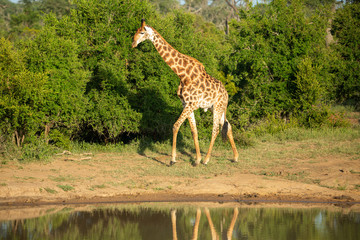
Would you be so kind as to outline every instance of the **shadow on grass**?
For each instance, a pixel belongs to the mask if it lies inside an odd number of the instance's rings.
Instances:
[[[145,133],[145,136],[143,136],[138,139],[139,145],[137,150],[138,154],[148,158],[160,164],[169,166],[171,158],[171,148],[167,154],[159,151],[157,146],[160,144],[164,144],[167,142],[172,145],[172,131],[173,125],[181,114],[182,108],[179,100],[179,105],[169,105],[161,92],[158,88],[158,86],[150,86],[143,87],[136,96],[132,96],[137,99],[133,101],[137,103],[137,111],[142,112],[142,118],[140,122],[140,126],[141,132]],[[177,153],[179,153],[190,158],[190,162],[194,162],[193,156],[194,156],[193,150],[189,150],[183,135],[180,130],[177,139]],[[154,157],[145,155],[147,150],[155,153],[161,155],[160,157]],[[188,124],[183,123],[180,129],[189,128]]]
[[[164,153],[163,151],[159,151],[156,146],[159,143],[150,138],[145,137],[141,139],[140,138],[139,144],[138,151],[137,149],[138,154],[139,154],[151,160],[163,165],[170,166],[171,158],[171,148],[170,148],[168,153]],[[196,154],[195,149],[191,150],[188,149],[187,145],[184,140],[183,136],[180,132],[178,135],[177,142],[177,161],[179,158],[179,153],[180,155],[188,157],[191,164],[195,163],[194,155]],[[150,156],[146,154],[146,151],[150,151],[157,154],[159,156]],[[161,143],[165,144],[165,142],[170,142],[168,141],[164,141]],[[172,145],[172,142],[168,144]]]

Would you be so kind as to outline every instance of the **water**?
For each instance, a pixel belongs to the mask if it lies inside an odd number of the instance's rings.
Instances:
[[[113,239],[124,239],[128,240],[137,239],[187,239],[274,239],[278,240],[285,239],[324,239],[328,240],[335,239],[360,239],[360,214],[358,210],[343,209],[339,208],[335,209],[312,207],[298,208],[282,206],[278,207],[251,206],[241,205],[228,207],[217,204],[190,205],[181,206],[170,203],[160,203],[156,204],[122,204],[110,206],[77,206],[73,207],[65,206],[43,206],[32,208],[0,208],[0,239]]]

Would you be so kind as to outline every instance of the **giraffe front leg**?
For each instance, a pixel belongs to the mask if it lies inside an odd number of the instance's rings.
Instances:
[[[173,136],[172,153],[172,158],[170,164],[171,165],[175,164],[176,162],[176,148],[177,136],[179,129],[180,126],[177,125],[178,121],[174,124],[173,129]]]
[[[183,110],[183,111],[180,116],[176,122],[173,127],[173,137],[172,154],[172,158],[170,164],[171,165],[175,164],[176,162],[176,148],[177,136],[179,129],[182,124],[190,115],[195,109],[193,106],[189,105],[187,105]]]

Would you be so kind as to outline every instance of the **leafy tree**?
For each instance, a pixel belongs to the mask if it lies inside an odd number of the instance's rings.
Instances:
[[[50,27],[54,28],[58,37],[72,40],[77,42],[79,49],[78,55],[81,60],[84,67],[91,73],[90,78],[86,85],[85,95],[89,100],[89,107],[84,115],[85,119],[82,125],[80,134],[78,138],[85,138],[92,141],[97,141],[102,140],[107,142],[115,141],[124,134],[138,133],[141,118],[141,114],[134,110],[129,102],[129,98],[133,94],[131,90],[132,87],[126,79],[129,74],[129,70],[132,36],[137,27],[141,18],[150,16],[153,12],[152,8],[147,2],[137,1],[85,1],[79,0],[74,2],[76,8],[72,10],[70,16],[66,16],[59,20],[55,18],[47,19],[46,24]]]
[[[234,81],[239,90],[234,99],[244,114],[248,116],[247,124],[253,119],[277,112],[285,115],[298,112],[308,108],[322,100],[323,88],[328,87],[330,76],[325,73],[327,69],[317,67],[321,59],[327,58],[327,52],[325,44],[326,24],[326,18],[318,13],[309,15],[305,5],[300,1],[293,1],[275,0],[267,5],[258,5],[248,11],[241,11],[240,21],[233,21],[232,26],[230,40],[233,46],[233,52],[225,64],[225,72],[234,76]],[[311,88],[311,93],[307,91]]]
[[[0,133],[13,139],[3,139],[6,140],[12,140],[19,146],[30,139],[38,131],[45,116],[41,109],[41,105],[48,92],[45,86],[48,79],[45,73],[34,73],[26,69],[24,58],[23,57],[25,52],[14,49],[12,43],[2,37],[0,40]]]
[[[37,1],[33,0],[22,0],[21,3],[22,7],[22,11],[21,12],[17,14],[11,15],[11,19],[10,23],[11,27],[11,33],[14,35],[22,37],[32,36],[36,34],[41,27],[40,17],[41,15],[39,9],[38,10],[39,5]]]
[[[89,80],[89,73],[83,68],[82,63],[78,57],[79,49],[75,41],[57,36],[54,28],[46,26],[34,39],[28,40],[21,46],[26,49],[26,57],[27,69],[35,73],[40,73],[48,75],[48,81],[43,85],[47,90],[47,94],[41,105],[40,111],[45,115],[42,124],[44,127],[44,136],[47,141],[52,139],[50,130],[54,128],[69,137],[72,133],[78,129],[83,120],[88,107],[88,103],[87,99],[84,95],[86,89],[86,85]],[[48,16],[50,18],[55,16]]]
[[[71,10],[72,6],[70,3],[70,0],[39,0],[39,8],[41,12],[48,13],[52,13],[56,15],[57,17],[61,17],[70,13],[70,8]]]
[[[349,100],[359,107],[360,97],[360,52],[359,41],[360,31],[359,27],[360,23],[360,3],[355,3],[351,4],[347,4],[342,8],[337,10],[332,26],[332,33],[334,34],[337,41],[334,45],[334,47],[341,56],[341,60],[335,62],[336,66],[333,73],[337,75],[337,79],[335,83],[336,89],[336,96],[339,101],[344,101]]]
[[[43,25],[43,21],[42,19],[45,14],[52,13],[59,17],[69,14],[71,6],[69,0],[21,0],[16,4],[11,2],[7,0],[0,0],[0,36],[8,37],[13,40],[24,37],[33,36],[41,29]]]
[[[251,4],[246,0],[245,1],[239,0],[240,1],[216,0],[209,1],[207,0],[187,0],[183,1],[183,5],[181,7],[186,11],[203,17],[206,21],[214,23],[219,29],[225,29],[227,20],[228,21],[234,18],[238,20],[238,11]]]
[[[10,32],[11,32],[11,24],[10,26],[11,17],[12,15],[17,14],[20,12],[20,8],[18,4],[13,3],[8,0],[0,0],[0,37],[8,37]]]
[[[155,7],[158,12],[165,15],[165,14],[169,13],[175,9],[181,8],[180,7],[180,2],[177,0],[150,0],[149,2]]]

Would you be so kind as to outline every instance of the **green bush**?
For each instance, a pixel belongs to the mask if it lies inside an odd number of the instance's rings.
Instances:
[[[333,70],[337,77],[334,83],[335,87],[334,90],[336,94],[336,100],[340,102],[345,102],[349,104],[356,105],[359,109],[360,95],[360,49],[359,45],[360,27],[359,29],[360,21],[360,3],[354,3],[352,4],[348,3],[342,8],[337,10],[332,25],[332,32],[335,36],[336,42],[333,47],[338,52],[341,57],[341,59],[334,62],[335,66]]]
[[[30,69],[47,73],[50,79],[48,87],[51,91],[48,102],[43,106],[48,112],[47,127],[58,129],[62,135],[74,139],[80,140],[114,142],[122,135],[132,133],[138,133],[141,114],[132,108],[128,99],[132,94],[130,90],[132,86],[126,81],[128,73],[129,57],[131,49],[131,36],[134,32],[136,20],[136,26],[143,15],[150,15],[152,11],[147,2],[138,1],[79,1],[72,2],[77,7],[71,10],[71,15],[58,19],[53,15],[46,16],[44,28],[34,40],[29,40],[28,64]]]
[[[292,82],[294,90],[293,91],[293,99],[295,100],[294,107],[295,109],[304,110],[308,109],[317,104],[320,99],[321,95],[323,94],[323,90],[319,82],[317,74],[318,70],[314,67],[310,58],[306,57],[298,64],[295,78],[293,82]]]
[[[324,100],[324,89],[329,88],[328,84],[332,75],[326,74],[328,69],[319,67],[320,59],[329,59],[329,50],[326,49],[325,40],[327,12],[326,8],[322,9],[325,14],[313,13],[309,12],[303,2],[295,0],[290,2],[282,0],[275,0],[268,4],[259,4],[249,10],[241,12],[241,21],[231,21],[230,42],[234,51],[224,63],[224,73],[233,75],[235,85],[239,89],[233,99],[232,104],[239,105],[241,109],[247,109],[248,123],[241,123],[242,128],[268,115],[277,112],[283,115],[288,115],[308,108],[320,101]]]
[[[44,73],[34,73],[28,70],[25,65],[24,52],[14,49],[13,44],[1,37],[0,42],[0,126],[0,132],[8,136],[14,136],[14,141],[19,147],[38,131],[42,128],[41,126],[46,116],[41,110],[41,106],[48,92],[45,86],[48,78]]]
[[[47,138],[52,129],[56,129],[71,139],[72,133],[77,130],[84,119],[88,104],[88,100],[84,95],[89,78],[89,72],[85,70],[78,56],[79,52],[79,48],[75,41],[58,36],[55,29],[46,25],[39,34],[34,39],[30,39],[22,43],[21,47],[26,49],[26,53],[25,58],[28,69],[33,72],[43,74],[47,76],[47,81],[42,85],[46,92],[39,106],[39,110],[44,114],[41,125],[45,130],[44,136]]]
[[[47,144],[44,139],[39,138],[35,136],[30,139],[32,140],[28,142],[29,143],[23,145],[21,149],[21,155],[17,158],[21,161],[33,161],[33,160],[37,161],[41,160],[42,161],[47,159],[55,154],[57,150],[57,148],[52,145]]]

